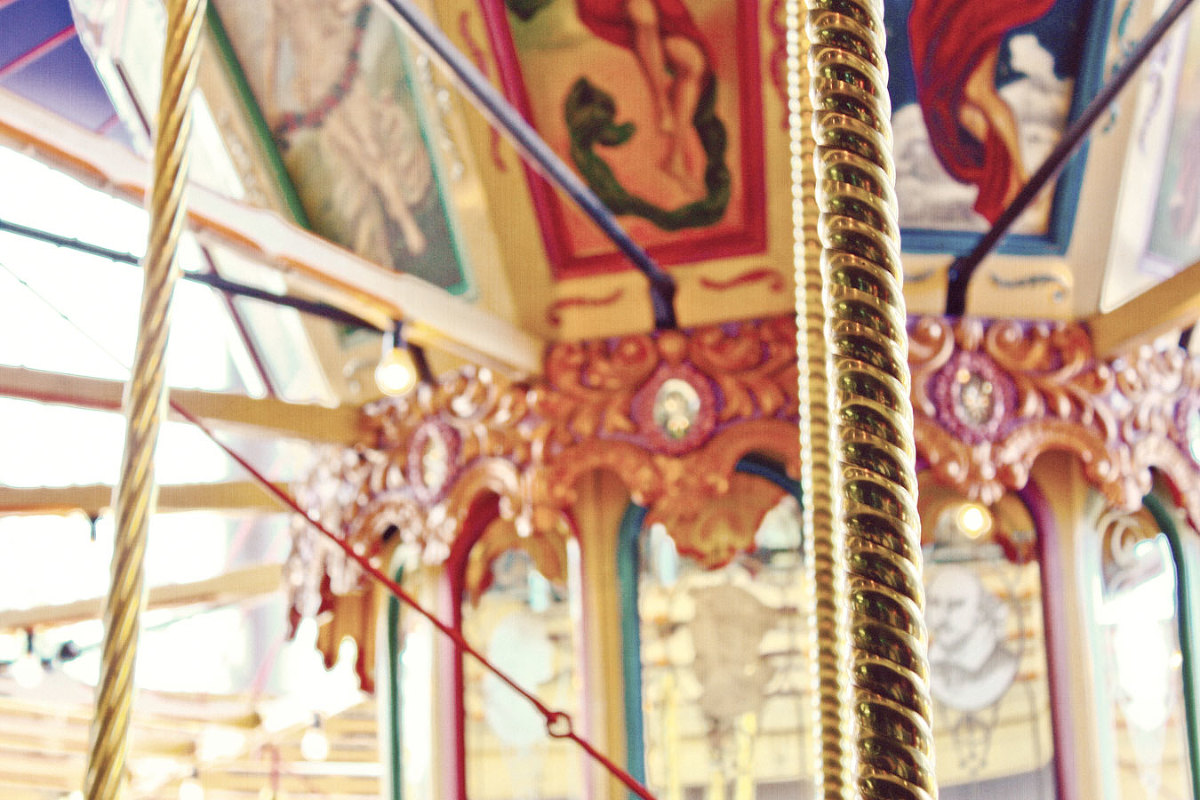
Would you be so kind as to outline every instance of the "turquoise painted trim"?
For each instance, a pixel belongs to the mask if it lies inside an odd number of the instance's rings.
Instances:
[[[901,231],[902,248],[903,252],[918,254],[948,254],[959,256],[968,254],[984,233],[961,231],[945,231],[923,228],[906,228]],[[1052,256],[1065,254],[1069,243],[1069,224],[1066,241],[1059,238],[1057,218],[1074,215],[1058,214],[1057,191],[1047,235],[1011,234],[1004,237],[996,248],[999,253],[1029,256]],[[1064,173],[1059,183],[1069,176]],[[1077,204],[1077,198],[1072,205]]]
[[[640,653],[640,630],[638,608],[638,577],[640,573],[640,554],[639,539],[648,509],[631,503],[622,517],[618,535],[617,563],[618,585],[621,607],[622,672],[624,679],[624,701],[627,759],[626,768],[633,777],[644,784],[646,779],[644,740],[644,723],[642,709],[642,669]],[[630,798],[636,798],[635,794],[630,791]]]
[[[646,780],[640,634],[638,579],[640,572],[640,539],[647,512],[646,508],[630,503],[621,519],[617,540],[617,570],[620,601],[623,688],[626,730],[627,770],[631,775],[644,784]],[[791,478],[773,461],[754,455],[748,455],[740,460],[735,468],[737,472],[759,476],[769,481],[790,494],[802,505],[803,501],[800,484]],[[630,791],[630,798],[637,797]]]
[[[744,457],[739,461],[735,468],[737,472],[754,475],[762,477],[788,492],[803,506],[803,500],[800,483],[788,476],[775,461],[756,455],[752,454]]]
[[[1078,118],[1106,82],[1105,63],[1116,0],[1102,0],[1094,4],[1081,56],[1081,69],[1076,81],[1076,88],[1067,118],[1072,121]],[[1050,237],[1060,249],[1059,253],[1066,253],[1074,228],[1091,135],[1088,135],[1060,173],[1051,208]],[[1091,131],[1100,131],[1102,126],[1098,123]]]
[[[252,93],[220,17],[213,4],[209,3],[206,10],[206,24],[221,59],[231,78],[232,84],[242,103],[243,108],[257,136],[259,145],[266,158],[266,165],[289,215],[295,223],[307,229],[312,227],[302,206],[294,185],[289,176],[258,104]]]
[[[391,800],[403,800],[402,768],[401,684],[400,663],[401,653],[399,632],[400,600],[394,595],[389,595],[388,599],[386,624],[388,671],[387,679],[389,705],[387,722],[389,729],[388,755],[390,767],[389,787]],[[399,567],[393,576],[396,583],[401,583],[403,575],[403,567]]]
[[[1192,611],[1188,562],[1178,530],[1164,502],[1153,494],[1147,494],[1143,499],[1143,504],[1168,539],[1176,572],[1176,598],[1180,647],[1184,665],[1182,672],[1190,773],[1193,798],[1200,798],[1200,722],[1196,692],[1198,680],[1193,636],[1195,632]]]
[[[449,293],[470,298],[473,294],[474,285],[470,279],[468,264],[464,256],[465,251],[452,205],[445,190],[445,168],[440,148],[430,140],[430,131],[434,124],[419,87],[413,79],[415,65],[404,33],[397,31],[396,38],[404,67],[405,82],[417,113],[421,137],[430,161],[433,174],[433,184],[436,188],[449,233],[451,245],[460,280],[446,289]]]
[[[1043,236],[1025,235],[1007,235],[995,250],[1000,253],[1024,256],[1061,256],[1067,252],[1074,229],[1089,145],[1089,135],[1061,171],[1055,188],[1047,234]],[[1105,82],[1105,57],[1116,0],[1100,0],[1093,4],[1080,59],[1080,66],[1067,122],[1075,121]],[[947,254],[958,256],[966,255],[983,236],[983,232],[942,231],[924,228],[905,228],[901,230],[902,251],[912,253]]]

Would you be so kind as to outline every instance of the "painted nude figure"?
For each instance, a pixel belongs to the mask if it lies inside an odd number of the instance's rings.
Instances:
[[[913,0],[908,29],[918,98],[934,152],[948,173],[958,181],[978,186],[979,192],[974,209],[991,223],[996,220],[1027,181],[1027,172],[1021,156],[1017,121],[1012,109],[996,89],[996,69],[1002,44],[1009,31],[1037,20],[1053,7],[1055,0],[1033,0],[1017,3],[995,3],[978,0]]]
[[[692,123],[705,82],[712,74],[711,60],[703,36],[682,0],[576,0],[580,20],[596,35],[633,52],[651,94],[656,125],[668,145],[659,167],[691,193],[703,195],[704,187],[698,175],[705,162],[705,154]]]

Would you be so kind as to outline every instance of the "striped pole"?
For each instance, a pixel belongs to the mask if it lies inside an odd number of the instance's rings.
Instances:
[[[846,612],[849,616],[849,713],[841,718],[849,726],[853,747],[850,755],[854,797],[924,800],[936,799],[920,543],[906,323],[896,206],[882,0],[807,0],[808,65],[816,147],[815,175],[827,339],[829,349],[833,462],[833,539],[845,548]]]

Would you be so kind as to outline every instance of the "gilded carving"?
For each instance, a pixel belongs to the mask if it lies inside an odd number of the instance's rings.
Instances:
[[[494,579],[492,566],[497,558],[512,550],[519,550],[528,554],[539,573],[553,584],[565,588],[567,580],[567,558],[565,541],[562,537],[530,536],[521,536],[513,525],[495,525],[488,530],[471,550],[467,561],[463,583],[468,600],[473,604],[477,604]]]
[[[547,352],[542,379],[510,384],[480,368],[452,373],[404,398],[381,400],[364,408],[364,438],[355,448],[327,454],[298,497],[327,526],[380,566],[403,560],[437,564],[448,558],[474,503],[484,494],[494,495],[507,535],[482,548],[491,554],[515,545],[532,554],[546,575],[560,575],[578,480],[605,469],[620,477],[634,502],[647,508],[649,521],[662,521],[679,534],[679,548],[709,566],[724,563],[748,546],[744,534],[767,507],[737,482],[736,465],[748,453],[766,454],[799,475],[796,327],[789,317],[595,341],[558,343]],[[1191,521],[1200,521],[1200,433],[1200,364],[1181,350],[1142,351],[1129,361],[1097,362],[1086,329],[1077,324],[916,318],[909,321],[914,423],[918,454],[940,482],[986,504],[1025,486],[1038,455],[1055,449],[1076,455],[1088,480],[1116,507],[1137,508],[1157,468],[1172,482]],[[289,567],[294,617],[364,602],[361,572],[319,534],[298,526]],[[374,633],[365,616],[355,611],[336,632],[366,642]]]
[[[1186,436],[1178,417],[1186,412],[1198,387],[1197,365],[1182,351],[1141,351],[1133,361],[1099,362],[1094,358],[1086,328],[1071,323],[964,320],[954,323],[943,319],[921,318],[910,321],[910,345],[918,450],[941,480],[984,502],[995,502],[1006,490],[1023,488],[1036,457],[1053,449],[1075,453],[1090,481],[1116,505],[1134,509],[1151,486],[1151,468],[1161,469],[1179,487],[1196,484],[1195,462],[1188,463]],[[956,387],[966,388],[969,382],[978,405],[956,405]],[[1200,507],[1188,508],[1194,519]],[[972,420],[971,407],[980,415]]]

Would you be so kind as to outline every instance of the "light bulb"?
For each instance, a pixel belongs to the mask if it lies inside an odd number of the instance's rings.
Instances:
[[[179,790],[178,794],[179,800],[204,800],[204,789],[198,778],[197,774],[193,772],[193,775],[182,780],[179,785]]]
[[[413,389],[418,381],[418,374],[414,359],[405,347],[394,347],[385,351],[375,371],[375,380],[380,391],[390,396],[397,396],[405,394]]]
[[[318,721],[303,734],[300,744],[300,753],[306,761],[323,761],[329,756],[330,744],[327,735]]]
[[[11,664],[10,668],[11,676],[18,686],[24,689],[31,689],[40,685],[46,675],[41,659],[33,652],[27,652]]]
[[[960,506],[956,516],[956,521],[959,528],[966,536],[973,539],[978,538],[989,531],[992,525],[991,515],[987,509],[977,503],[965,503]]]

